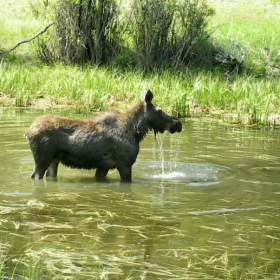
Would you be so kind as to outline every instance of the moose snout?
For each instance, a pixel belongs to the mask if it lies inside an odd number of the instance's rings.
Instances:
[[[181,132],[182,130],[182,124],[180,120],[174,117],[173,125],[171,127],[170,125],[169,131],[170,133]]]

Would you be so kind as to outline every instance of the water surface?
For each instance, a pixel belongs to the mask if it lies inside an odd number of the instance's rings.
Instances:
[[[0,116],[0,252],[5,264],[3,270],[7,276],[23,273],[26,267],[35,269],[40,275],[31,279],[216,279],[280,279],[280,234],[279,203],[280,189],[279,160],[279,130],[236,127],[197,120],[185,120],[182,133],[171,135],[167,133],[157,139],[150,133],[141,144],[141,150],[133,169],[133,184],[121,184],[118,171],[109,171],[107,182],[96,182],[93,171],[75,170],[60,166],[57,181],[44,180],[37,182],[30,179],[33,168],[33,159],[24,134],[34,118],[43,112],[0,109]]]

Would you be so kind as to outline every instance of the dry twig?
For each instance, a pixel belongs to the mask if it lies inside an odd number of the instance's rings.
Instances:
[[[0,55],[4,55],[9,53],[16,49],[16,48],[22,44],[30,42],[41,35],[47,31],[49,27],[50,27],[55,23],[51,23],[47,26],[46,26],[44,30],[43,30],[32,38],[28,40],[24,40],[18,43],[17,45],[10,49],[4,52],[1,52]]]

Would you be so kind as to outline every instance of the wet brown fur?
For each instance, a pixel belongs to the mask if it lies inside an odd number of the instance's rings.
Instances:
[[[96,177],[100,178],[105,177],[110,169],[117,168],[120,174],[122,181],[131,181],[131,168],[136,159],[139,152],[139,143],[149,131],[154,129],[155,133],[167,130],[172,133],[181,131],[182,125],[178,119],[165,113],[158,107],[152,103],[153,95],[151,91],[147,91],[144,100],[140,102],[128,111],[122,112],[115,110],[107,111],[100,114],[91,119],[85,120],[76,120],[54,116],[41,116],[35,120],[26,133],[34,158],[35,164],[35,168],[31,178],[38,179],[42,179],[45,173],[47,177],[56,177],[59,163],[75,168],[84,169],[92,169],[96,168]]]

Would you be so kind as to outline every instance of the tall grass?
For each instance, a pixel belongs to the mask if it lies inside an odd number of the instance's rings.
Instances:
[[[15,279],[24,280],[22,279],[28,280],[26,279],[33,280],[42,279],[43,275],[47,277],[46,271],[42,271],[44,270],[35,262],[35,263],[30,260],[24,256],[23,255],[20,259],[8,257],[8,255],[0,255],[0,278],[1,280],[8,279]],[[4,245],[7,246],[7,244]],[[3,245],[2,243],[1,246]]]
[[[43,100],[47,100],[46,106],[66,105],[71,106],[80,112],[86,112],[92,110],[97,111],[117,106],[124,107],[129,103],[139,100],[143,89],[151,89],[155,94],[155,100],[167,111],[183,117],[196,112],[200,115],[207,115],[219,117],[225,121],[232,121],[236,123],[245,123],[252,124],[269,122],[269,117],[278,113],[280,102],[279,98],[280,86],[277,77],[265,77],[257,79],[251,76],[237,76],[232,79],[219,74],[203,71],[194,73],[190,76],[186,73],[175,74],[167,71],[148,74],[137,72],[120,72],[108,69],[88,66],[89,67],[64,66],[60,65],[48,66],[35,65],[27,67],[25,65],[2,62],[0,70],[0,90],[13,100],[12,105],[20,107],[36,106]],[[194,99],[197,105],[194,109],[189,103],[189,99]],[[238,115],[232,119],[233,114]]]
[[[246,52],[246,67],[255,74],[263,75],[264,74],[272,74],[277,72],[279,76],[279,68],[274,68],[273,66],[279,65],[280,59],[279,47],[280,43],[280,38],[276,35],[280,33],[280,28],[278,23],[280,14],[280,6],[268,0],[248,1],[215,1],[216,5],[216,16],[211,18],[210,21],[211,28],[215,29],[213,36],[214,40],[220,44],[232,54],[238,56],[242,50]]]
[[[219,1],[212,1],[216,11],[216,16],[210,21],[210,28],[216,29],[212,35],[213,43],[221,46],[230,53],[238,57],[242,51],[246,51],[245,70],[240,76],[225,69],[195,69],[187,68],[177,72],[163,71],[155,71],[148,74],[133,70],[124,71],[117,68],[104,68],[87,65],[81,67],[57,64],[48,66],[38,62],[33,54],[29,44],[24,45],[11,54],[2,57],[0,63],[0,103],[19,107],[36,106],[42,105],[49,107],[65,105],[72,107],[79,112],[97,111],[112,107],[125,107],[128,103],[139,100],[143,89],[151,89],[155,94],[155,102],[159,103],[164,109],[178,116],[208,116],[218,118],[227,122],[253,124],[266,124],[279,122],[280,95],[279,74],[280,55],[279,50],[280,41],[279,37],[280,29],[278,22],[278,17],[280,13],[280,6],[273,6],[269,1],[259,0],[254,2],[242,1],[235,2]],[[23,39],[30,38],[44,24],[45,18],[33,19],[29,24],[27,19],[33,18],[26,4],[23,12],[17,8],[12,13],[9,5],[5,1],[3,18],[8,20],[0,28],[0,47],[7,46],[12,46]]]

